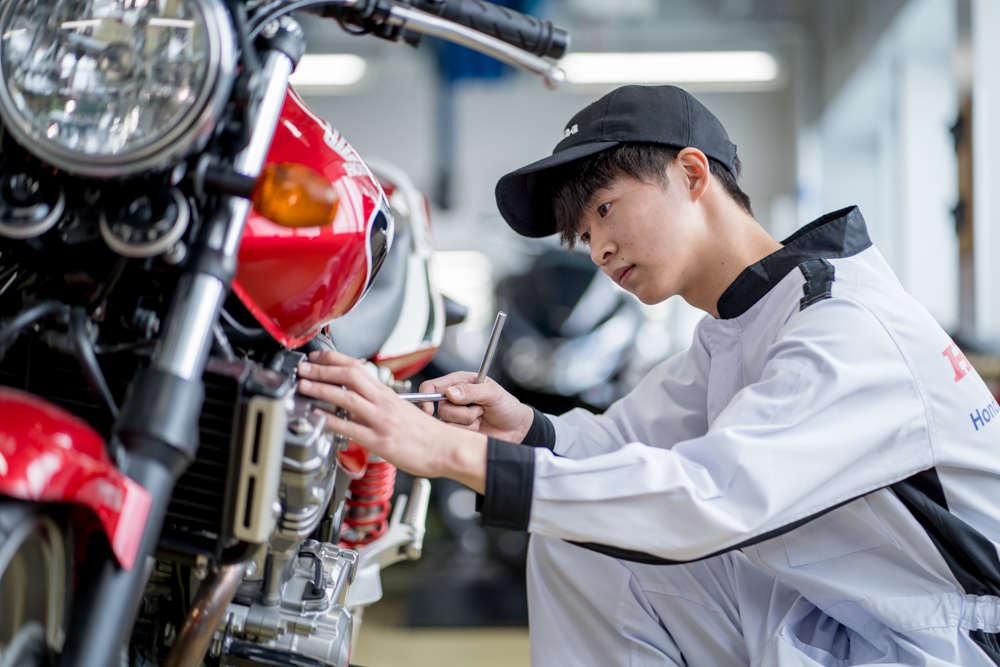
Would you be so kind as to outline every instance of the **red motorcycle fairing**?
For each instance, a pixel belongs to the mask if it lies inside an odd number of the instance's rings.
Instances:
[[[376,365],[384,366],[393,371],[393,376],[397,379],[406,379],[412,376],[424,368],[432,361],[440,346],[433,346],[400,356],[391,356],[380,353],[372,360]]]
[[[326,177],[335,189],[340,201],[332,224],[320,227],[289,228],[280,226],[252,210],[248,218],[240,248],[238,269],[233,289],[242,302],[270,335],[288,348],[299,347],[316,335],[325,323],[349,311],[366,291],[390,247],[393,234],[393,219],[385,196],[378,182],[350,144],[334,129],[313,114],[290,88],[267,157],[267,164],[291,162],[308,166]]]
[[[66,503],[89,508],[99,519],[116,557],[123,568],[132,571],[151,503],[150,493],[117,469],[108,455],[103,438],[86,423],[74,415],[36,396],[17,390],[0,387],[0,495],[28,501]]]

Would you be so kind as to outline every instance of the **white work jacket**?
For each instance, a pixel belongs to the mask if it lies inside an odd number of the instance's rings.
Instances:
[[[956,631],[972,636],[989,654],[1000,627],[1000,406],[955,344],[920,304],[908,296],[870,240],[857,207],[826,215],[789,238],[782,249],[746,269],[719,299],[719,320],[708,316],[698,326],[691,349],[660,364],[629,394],[598,416],[582,410],[537,419],[523,446],[490,440],[483,523],[522,529],[578,543],[613,556],[652,563],[692,561],[739,548],[756,564],[792,584],[813,604],[884,651],[936,655]]]

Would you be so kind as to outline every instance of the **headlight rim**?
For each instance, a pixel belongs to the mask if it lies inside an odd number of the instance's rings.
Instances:
[[[119,155],[91,155],[69,149],[45,137],[17,108],[6,84],[7,74],[0,56],[0,109],[4,126],[17,142],[39,159],[71,174],[96,178],[116,178],[132,176],[146,171],[171,168],[182,157],[207,142],[225,105],[228,101],[236,75],[236,47],[231,19],[222,0],[198,0],[197,4],[205,21],[205,30],[208,37],[209,57],[205,81],[194,104],[174,127],[157,139],[133,151]],[[5,2],[0,12],[0,31],[4,30],[15,2]]]

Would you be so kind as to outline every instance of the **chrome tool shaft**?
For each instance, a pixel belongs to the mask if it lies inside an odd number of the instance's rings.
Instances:
[[[497,348],[501,332],[508,314],[499,310],[482,364],[477,377],[476,385],[484,382]],[[438,402],[447,400],[443,393],[405,393],[398,396],[404,400],[412,402]]]
[[[501,332],[505,323],[507,316],[505,312],[499,310],[482,364],[477,377],[476,384],[484,383],[497,347]]]

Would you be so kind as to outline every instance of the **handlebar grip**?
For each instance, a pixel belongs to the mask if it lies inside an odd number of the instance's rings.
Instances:
[[[444,18],[497,38],[507,43],[539,56],[545,56],[556,59],[560,58],[568,51],[569,35],[567,31],[554,25],[549,21],[540,19],[482,0],[444,0],[438,14]]]

